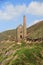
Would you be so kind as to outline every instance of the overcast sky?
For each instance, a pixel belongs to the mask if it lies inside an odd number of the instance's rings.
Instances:
[[[0,32],[11,29],[15,29],[19,24],[23,24],[23,17],[25,14],[27,21],[26,19],[27,23],[27,27],[29,27],[29,26],[34,24],[35,23],[36,23],[41,20],[43,20],[43,0],[0,0]]]

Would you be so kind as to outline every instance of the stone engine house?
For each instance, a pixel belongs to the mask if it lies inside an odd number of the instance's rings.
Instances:
[[[26,40],[26,32],[27,34],[26,29],[26,16],[24,16],[23,19],[23,25],[19,25],[16,30],[16,39],[17,41]]]

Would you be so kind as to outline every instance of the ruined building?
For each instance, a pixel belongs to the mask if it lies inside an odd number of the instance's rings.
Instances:
[[[16,30],[16,39],[17,41],[26,40],[26,16],[24,16],[23,21],[23,25],[19,25]]]

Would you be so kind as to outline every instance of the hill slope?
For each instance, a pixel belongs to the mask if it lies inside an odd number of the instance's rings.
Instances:
[[[15,30],[11,30],[5,31],[1,33],[0,34],[0,41],[5,40],[14,40],[16,36],[16,30],[14,29]]]
[[[2,43],[4,44],[0,43],[0,65],[43,65],[43,43],[37,44],[39,43],[32,45],[34,44],[27,44],[22,42],[19,46],[18,44],[13,42],[14,43]]]
[[[22,42],[21,44],[17,44],[16,42],[12,41],[11,42],[7,41],[9,42],[5,42],[1,43],[0,41],[0,65],[43,65],[43,42],[39,43],[31,43],[29,44],[28,42],[28,44],[23,41]],[[43,21],[41,22],[40,22],[28,28],[27,29],[27,33],[29,37],[35,38],[39,37],[43,37]],[[0,40],[8,40],[6,39],[10,40],[14,40],[16,36],[16,30],[11,30],[7,31],[0,33]],[[38,36],[38,34],[39,34],[39,35]]]
[[[40,23],[35,24],[28,28],[27,29],[27,33],[29,38],[43,38],[43,21],[38,22]],[[16,36],[16,29],[12,30],[5,31],[1,33],[0,34],[0,41],[3,40],[15,40]]]
[[[31,38],[43,38],[43,21],[41,21],[37,23],[28,28],[27,29],[28,37]]]

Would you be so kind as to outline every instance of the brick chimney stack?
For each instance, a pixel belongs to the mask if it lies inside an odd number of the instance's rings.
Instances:
[[[26,16],[24,16],[23,23],[23,39],[26,39]]]

